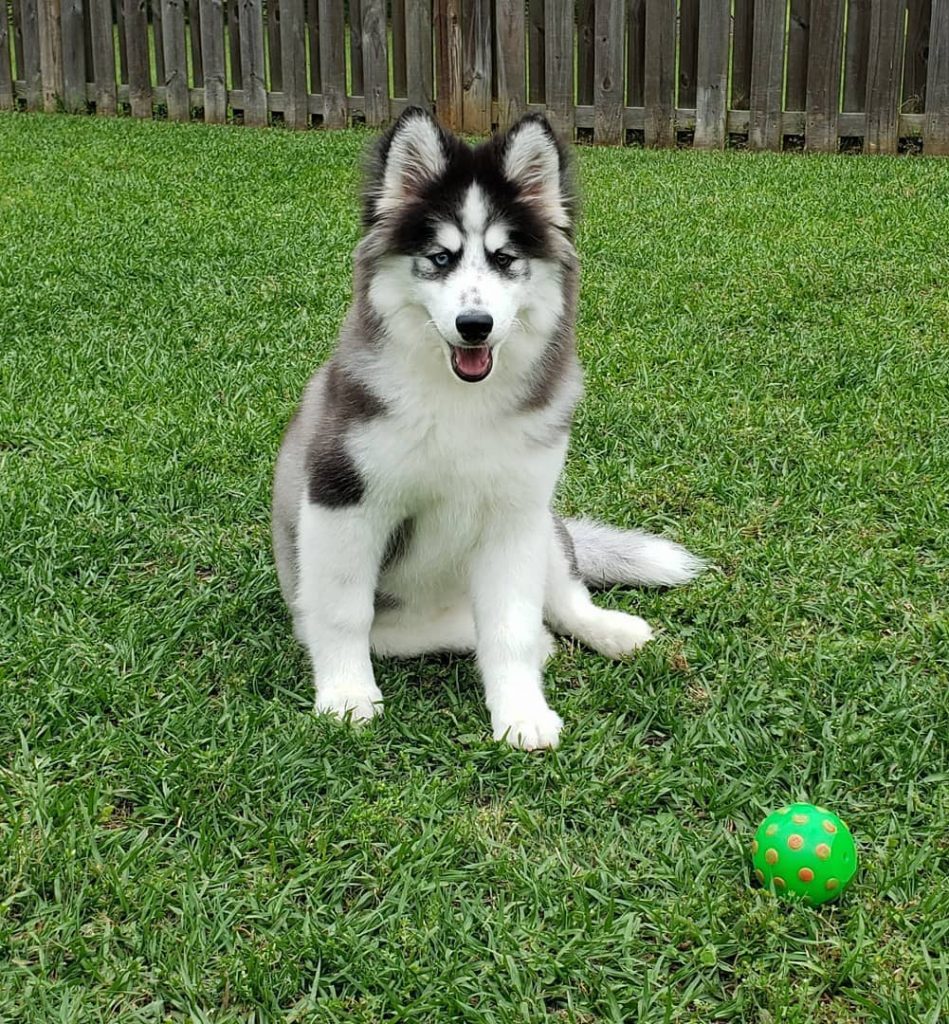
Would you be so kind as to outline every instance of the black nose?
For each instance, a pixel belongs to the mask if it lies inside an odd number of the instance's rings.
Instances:
[[[493,327],[493,318],[489,313],[476,312],[459,314],[456,319],[456,328],[463,339],[468,342],[482,342],[488,338]]]

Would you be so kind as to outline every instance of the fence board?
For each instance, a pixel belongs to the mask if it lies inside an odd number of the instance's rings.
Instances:
[[[61,0],[61,15],[63,58],[63,106],[67,112],[84,112],[87,108],[86,85],[87,80],[83,0]]]
[[[734,0],[733,44],[732,65],[731,108],[737,110],[748,110],[750,105],[754,20],[754,0]]]
[[[226,86],[224,36],[224,0],[201,0],[201,33],[200,42],[203,53],[204,87],[205,98],[204,105],[204,118],[207,123],[223,123],[226,118],[227,97]],[[126,0],[133,3],[138,0]]]
[[[124,0],[125,15],[124,20],[126,39],[128,67],[129,101],[132,116],[140,118],[150,118],[152,114],[152,93],[146,0]]]
[[[644,139],[647,147],[673,147],[676,141],[674,116],[675,72],[675,7],[666,0],[646,0],[644,80]]]
[[[932,0],[908,0],[907,9],[907,26],[901,111],[906,113],[921,112],[925,110],[925,102],[927,71],[927,56],[929,48],[930,28],[932,13]]]
[[[241,39],[239,15],[239,0],[225,0],[227,19],[227,36],[230,70],[230,88],[236,90],[242,89],[243,85],[241,62]]]
[[[645,27],[645,0],[629,0],[627,15],[628,21],[626,63],[626,106],[640,107],[644,105]]]
[[[327,127],[345,127],[347,120],[344,8],[343,0],[318,0],[320,32],[320,53],[322,77],[323,112],[323,124]]]
[[[306,72],[306,31],[304,11],[304,0],[282,0],[280,24],[283,67],[284,122],[291,127],[299,129],[307,126],[309,119]]]
[[[320,33],[318,13],[318,0],[305,0],[305,13],[307,28],[309,63],[309,92],[313,94],[321,94],[321,80],[322,80],[319,37]]]
[[[749,130],[749,147],[756,150],[767,149],[781,150],[782,146],[782,99],[784,66],[785,7],[784,0],[755,0]]]
[[[261,0],[239,0],[239,8],[244,124],[262,126],[268,124],[263,28],[263,14]],[[340,6],[343,0],[337,0]]]
[[[545,57],[546,21],[545,0],[528,0],[529,24],[528,56],[529,60],[529,77],[528,82],[530,103],[544,104],[546,100],[546,64]]]
[[[387,44],[387,28],[385,0],[363,0],[362,19],[365,114],[367,123],[372,126],[381,126],[389,121],[389,90]]]
[[[283,90],[283,68],[281,22],[282,15],[281,0],[267,0],[266,7],[266,40],[265,49],[269,72],[269,87],[271,91],[279,92]]]
[[[574,138],[575,114],[574,85],[574,17],[572,0],[545,0],[545,31],[546,51],[545,55],[546,105],[547,116],[554,130],[571,143]]]
[[[623,140],[624,60],[624,34],[625,0],[598,0],[596,7],[594,46],[595,93],[594,98],[594,142],[607,144],[621,144]]]
[[[699,48],[699,0],[680,0],[679,29],[679,56],[678,89],[676,104],[680,107],[696,107],[696,92],[697,67]]]
[[[117,111],[116,70],[111,0],[90,0],[90,24],[92,43],[94,78],[94,93],[97,115],[113,116]]]
[[[699,16],[699,28],[702,45],[698,54],[696,92],[696,121],[694,143],[695,147],[722,149],[725,143],[727,116],[729,37],[731,25],[730,0],[701,0]]]
[[[501,129],[507,129],[523,114],[526,104],[525,6],[522,0],[497,0],[495,15],[498,95],[498,121]]]
[[[407,39],[406,12],[407,0],[391,0],[391,22],[392,52],[391,56],[393,88],[393,97],[407,97]]]
[[[12,28],[11,28],[13,44],[13,60],[17,71],[11,75],[13,79],[24,79],[24,64],[22,48],[22,15],[20,7],[20,0],[12,0],[11,4],[12,14]]]
[[[158,87],[163,89],[165,78],[163,32],[161,9],[161,0],[149,0],[152,17],[152,39],[155,63],[155,80]]]
[[[594,42],[597,10],[610,0],[602,0],[598,3],[593,0],[578,0],[577,9],[577,104],[594,104],[595,48]]]
[[[460,130],[462,126],[462,46],[460,12],[460,0],[435,0],[437,100],[438,117],[446,127],[452,130]]]
[[[924,150],[927,154],[949,156],[949,0],[933,0],[928,59],[928,72],[926,92],[926,111],[923,124]]]
[[[61,33],[60,0],[39,0],[38,11],[38,28],[40,40],[40,51],[42,98],[43,109],[48,112],[54,112],[58,109],[63,92],[62,39]],[[6,13],[4,5],[4,18]]]
[[[204,88],[204,74],[203,39],[202,25],[203,19],[202,0],[188,0],[187,7],[188,16],[187,25],[187,35],[190,47],[192,82],[195,88]]]
[[[42,106],[42,88],[40,47],[37,0],[20,0],[20,23],[22,50],[22,65],[18,64],[18,77],[24,78],[26,110],[39,110]]]
[[[349,0],[349,20],[350,30],[349,34],[350,50],[350,76],[353,95],[363,95],[364,89],[362,19],[362,0]]]
[[[190,99],[188,87],[188,73],[183,0],[162,0],[162,22],[165,69],[166,105],[169,119],[177,121],[187,121],[190,116]]]
[[[116,28],[115,34],[118,42],[119,66],[117,77],[117,84],[128,83],[128,63],[124,8],[123,0],[113,0],[113,17]]]
[[[434,98],[432,52],[433,39],[432,30],[432,7],[431,0],[406,0],[406,61],[407,65],[406,88],[407,97],[410,103],[419,105],[428,110],[432,109]]]
[[[790,10],[788,26],[786,83],[785,92],[785,109],[793,111],[804,110],[806,106],[809,50],[812,18],[811,0],[790,0]]]
[[[464,131],[476,133],[491,131],[492,42],[491,35],[491,0],[464,0],[462,8],[463,56],[463,77],[462,118]]]
[[[870,18],[870,0],[849,0],[847,19],[844,64],[844,87],[843,110],[858,112],[865,110]]]
[[[872,0],[870,12],[870,33],[867,74],[865,151],[871,153],[896,153],[898,148],[898,129],[899,99],[902,80],[902,59],[905,12],[903,0]]]
[[[813,0],[811,15],[811,32],[807,77],[805,143],[807,150],[832,152],[838,149],[838,119],[840,78],[842,53],[843,8],[839,0]]]
[[[15,104],[12,74],[10,36],[10,21],[5,3],[0,9],[0,110],[14,110]]]

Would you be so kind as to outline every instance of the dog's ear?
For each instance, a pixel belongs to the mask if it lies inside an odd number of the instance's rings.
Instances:
[[[445,172],[448,160],[447,140],[441,128],[429,113],[418,107],[408,107],[374,147],[366,171],[366,184],[364,192],[364,220],[368,227],[390,212],[400,209],[406,201],[417,195]]]
[[[501,161],[503,174],[517,188],[521,198],[535,206],[550,223],[567,232],[572,231],[575,203],[569,156],[546,118],[538,114],[529,114],[517,122],[503,139]]]

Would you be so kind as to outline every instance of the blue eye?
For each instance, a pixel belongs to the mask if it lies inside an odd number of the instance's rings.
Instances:
[[[430,256],[431,261],[439,268],[444,268],[448,266],[451,260],[450,254],[446,251],[440,251]]]

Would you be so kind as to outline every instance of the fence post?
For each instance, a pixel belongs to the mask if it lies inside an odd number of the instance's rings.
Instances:
[[[898,148],[898,135],[899,99],[902,80],[902,62],[905,9],[904,0],[872,0],[870,11],[870,28],[866,106],[865,150],[870,153],[896,153]]]
[[[699,16],[699,29],[701,45],[698,54],[697,72],[695,146],[699,148],[724,149],[726,131],[730,13],[730,0],[701,0]]]
[[[462,120],[465,131],[475,133],[490,131],[491,124],[492,62],[491,0],[464,0],[462,10],[463,55],[462,94]]]
[[[460,0],[435,0],[436,51],[435,68],[437,87],[436,105],[439,119],[449,130],[460,130],[462,126],[462,51],[460,9]]]
[[[63,60],[63,107],[69,112],[81,112],[86,110],[87,103],[86,88],[86,65],[83,0],[61,0],[61,17]]]
[[[625,0],[598,0],[596,6],[593,38],[594,44],[594,142],[617,145],[623,142],[624,32]]]
[[[813,0],[811,24],[812,30],[807,75],[805,145],[808,150],[834,152],[838,149],[838,105],[842,51],[843,18],[841,0]]]
[[[646,0],[645,28],[644,139],[646,145],[652,147],[672,147],[676,143],[674,118],[675,76],[675,4],[667,0]]]
[[[26,109],[32,111],[39,110],[42,105],[42,84],[37,0],[21,0],[20,9],[20,22],[22,57],[22,66],[18,61],[18,76],[22,76],[25,82],[25,97]]]
[[[306,75],[306,56],[304,0],[282,0],[280,25],[283,66],[284,120],[288,126],[299,129],[306,127],[309,122]]]
[[[320,59],[322,76],[323,124],[327,128],[345,127],[347,118],[347,106],[345,52],[345,30],[343,0],[319,0],[320,48]]]
[[[755,0],[750,100],[749,147],[755,150],[780,150],[782,146],[782,121],[785,26],[785,0]]]
[[[204,88],[205,95],[204,106],[205,121],[209,123],[222,123],[226,118],[227,97],[226,93],[224,43],[224,0],[201,0],[202,13],[201,18],[201,46],[203,54]],[[131,4],[137,0],[126,0]]]
[[[928,73],[926,93],[926,108],[924,120],[924,152],[933,155],[949,156],[949,0],[933,0],[933,4],[928,61]]]
[[[64,88],[62,33],[60,7],[60,0],[39,0],[38,21],[43,109],[48,112],[55,112],[63,102]],[[4,18],[6,12],[4,3]]]
[[[496,35],[499,125],[503,129],[509,128],[523,113],[526,100],[525,31],[525,6],[523,0],[497,0],[496,15]]]
[[[574,89],[574,21],[573,0],[545,0],[545,66],[547,115],[555,132],[569,142],[574,141],[575,112]]]
[[[94,92],[97,115],[113,116],[116,112],[117,107],[113,26],[111,4],[110,0],[90,0],[90,25],[93,60]]]
[[[242,71],[244,123],[253,126],[263,126],[267,124],[268,116],[265,70],[264,66],[263,15],[261,0],[239,0],[239,14],[241,37],[241,67]]]
[[[370,126],[381,126],[387,124],[390,115],[389,98],[387,23],[385,0],[363,0],[362,13],[362,39],[365,117]]]

